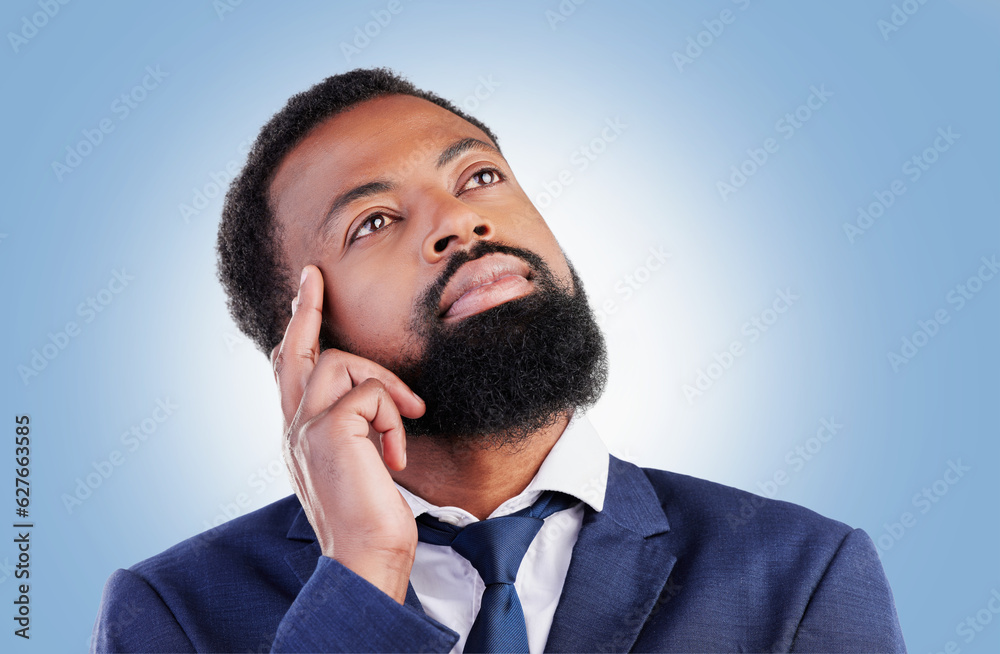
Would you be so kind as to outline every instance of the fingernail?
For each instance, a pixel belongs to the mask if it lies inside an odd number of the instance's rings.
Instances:
[[[300,288],[304,283],[306,279],[307,275],[307,271],[306,268],[303,268],[300,278]]]
[[[299,303],[299,295],[296,295],[296,297],[292,299],[291,310],[293,317],[296,311],[296,310]]]

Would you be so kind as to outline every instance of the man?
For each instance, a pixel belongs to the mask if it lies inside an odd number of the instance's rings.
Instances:
[[[518,184],[489,129],[441,98],[417,89],[387,70],[358,70],[332,77],[293,99],[263,129],[227,199],[219,235],[220,273],[236,322],[272,359],[286,426],[284,452],[296,495],[223,525],[110,577],[92,643],[102,651],[905,651],[890,590],[868,535],[785,502],[767,501],[742,525],[726,519],[750,499],[747,493],[692,478],[633,466],[611,456],[578,413],[598,399],[606,378],[605,348],[578,278],[549,229]]]

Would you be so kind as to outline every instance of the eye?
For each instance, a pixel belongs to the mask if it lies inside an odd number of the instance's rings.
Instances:
[[[499,170],[495,168],[485,168],[474,173],[460,190],[460,192],[493,185],[503,181],[503,177]]]
[[[394,219],[382,213],[375,213],[365,218],[352,236],[351,241],[367,236],[382,229],[391,223]]]

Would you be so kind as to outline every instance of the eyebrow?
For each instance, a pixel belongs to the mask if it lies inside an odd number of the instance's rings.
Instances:
[[[339,222],[341,212],[347,205],[357,200],[388,192],[395,189],[395,184],[385,180],[377,180],[357,186],[338,195],[333,201],[330,209],[320,226],[320,233],[334,233],[336,226]]]
[[[470,150],[479,150],[499,154],[501,152],[493,145],[475,138],[465,138],[454,143],[444,150],[439,157],[436,163],[436,168],[441,168],[454,159],[464,153]]]

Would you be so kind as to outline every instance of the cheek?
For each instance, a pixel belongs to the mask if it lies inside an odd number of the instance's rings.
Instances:
[[[544,222],[540,218],[529,227],[522,230],[521,236],[524,240],[522,247],[533,251],[541,257],[548,265],[552,273],[560,283],[566,287],[570,287],[572,283],[569,268],[564,254],[555,237]]]
[[[506,226],[507,238],[500,239],[533,251],[546,261],[555,277],[562,283],[567,286],[571,285],[571,276],[565,256],[554,235],[542,216],[532,204],[525,199],[526,204],[522,204],[508,214],[510,219]]]
[[[406,296],[405,292],[394,285],[382,283],[343,283],[348,281],[342,279],[340,283],[328,285],[325,291],[324,314],[337,340],[361,356],[383,358],[394,354],[398,355],[406,341],[413,300]]]

